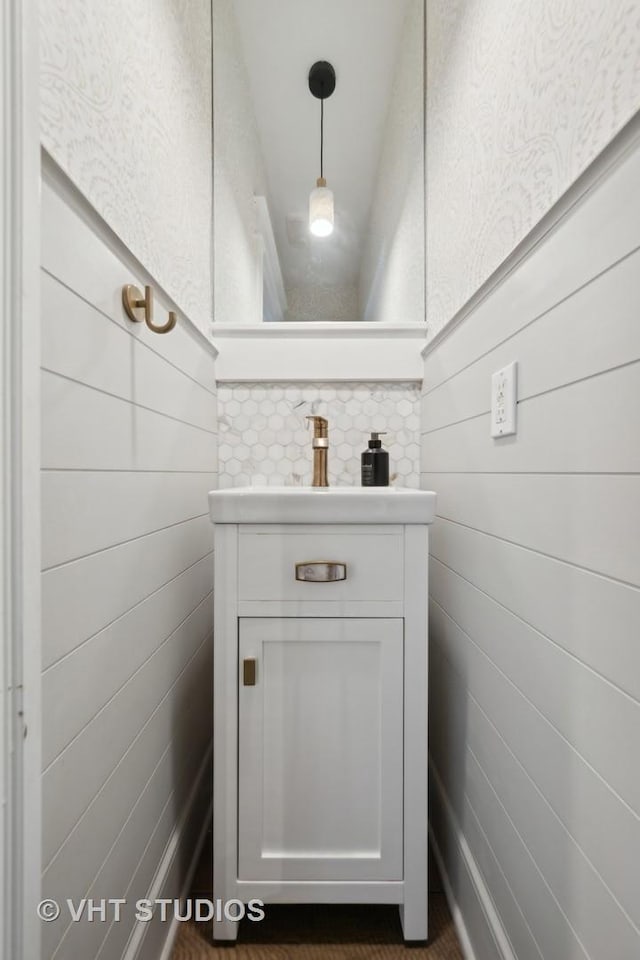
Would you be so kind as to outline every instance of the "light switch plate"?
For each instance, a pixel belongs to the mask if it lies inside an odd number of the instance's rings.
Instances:
[[[495,438],[515,434],[516,430],[517,376],[517,362],[512,362],[492,375],[491,404],[491,436]]]

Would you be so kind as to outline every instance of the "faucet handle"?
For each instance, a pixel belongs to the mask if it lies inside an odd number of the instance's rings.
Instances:
[[[314,433],[314,438],[324,438],[328,437],[328,420],[321,416],[313,415],[305,417],[308,420],[313,421]]]

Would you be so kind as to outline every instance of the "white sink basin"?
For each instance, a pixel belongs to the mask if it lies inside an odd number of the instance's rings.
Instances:
[[[325,488],[273,486],[269,487],[245,487],[210,491],[209,496],[210,520],[215,523],[351,523],[427,524],[433,522],[437,495],[433,492],[399,487],[331,487]]]

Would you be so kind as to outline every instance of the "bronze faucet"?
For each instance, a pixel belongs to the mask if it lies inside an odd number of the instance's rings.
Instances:
[[[313,454],[313,474],[312,487],[329,487],[327,476],[328,448],[329,444],[328,435],[328,421],[324,418],[320,416],[307,416],[305,419],[313,421],[314,429],[314,433],[312,442]]]

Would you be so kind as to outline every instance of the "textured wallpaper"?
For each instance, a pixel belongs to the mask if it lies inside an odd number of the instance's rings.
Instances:
[[[240,36],[233,9],[233,0],[213,0],[214,140],[214,247],[216,255],[214,265],[214,318],[217,323],[243,323],[254,324],[262,322],[262,255],[257,244],[254,195],[268,196],[264,167]]]
[[[337,321],[358,322],[361,318],[358,299],[358,291],[355,284],[345,284],[332,286],[316,284],[312,286],[287,286],[286,291],[288,306],[286,314],[286,319],[293,322],[314,321]]]
[[[329,442],[328,473],[330,485],[360,485],[360,455],[365,448],[371,431],[386,432],[382,445],[389,451],[390,482],[417,488],[419,484],[419,416],[420,392],[418,384],[375,383],[310,384],[281,383],[269,384],[223,384],[218,387],[219,459],[219,487],[258,485],[307,485],[311,483],[312,471],[311,426],[305,417],[314,414],[325,416],[329,422]]]
[[[42,143],[105,220],[194,323],[208,333],[211,315],[211,212],[212,197],[211,102],[211,0],[40,0],[41,120]]]
[[[425,245],[424,240],[424,71],[423,66],[424,0],[409,0],[401,42],[402,53],[398,62],[385,124],[383,143],[371,208],[370,220],[362,256],[360,278],[360,315],[365,321],[406,322],[422,322],[425,317],[424,266]]]
[[[427,0],[427,309],[428,337],[433,336],[483,283],[640,107],[640,0]]]

